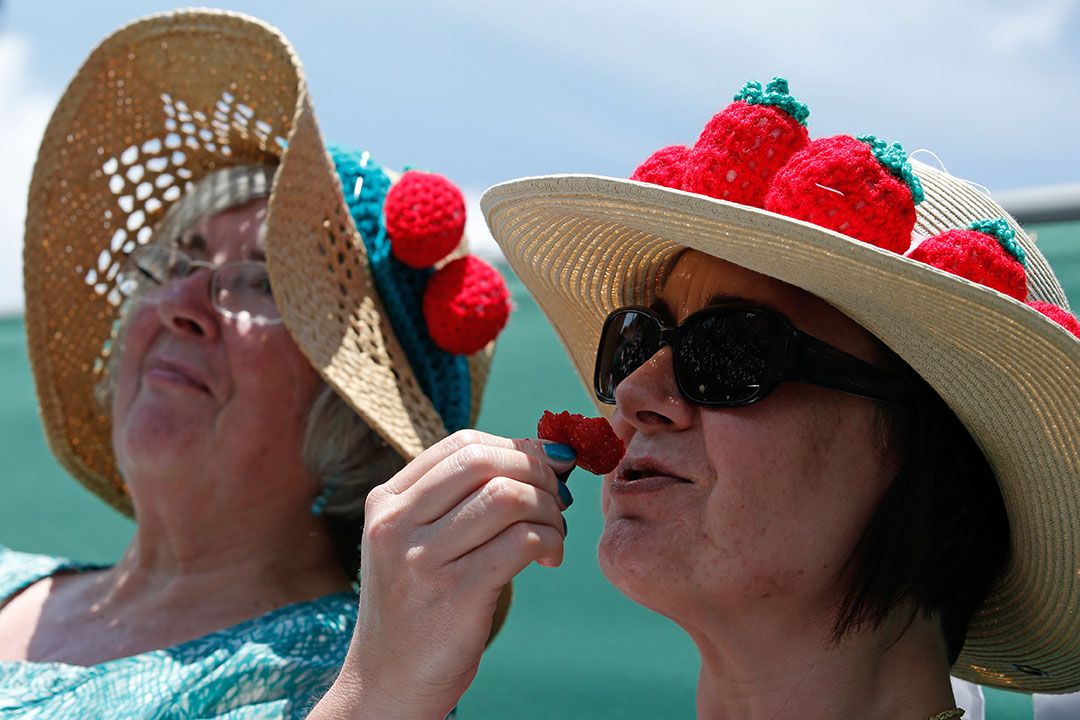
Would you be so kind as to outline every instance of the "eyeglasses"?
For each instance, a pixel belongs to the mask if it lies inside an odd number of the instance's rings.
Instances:
[[[761,401],[782,381],[801,381],[885,402],[902,403],[912,395],[912,389],[906,380],[855,357],[796,329],[783,315],[767,307],[743,304],[726,304],[697,311],[672,328],[653,310],[637,307],[618,308],[607,317],[599,340],[594,377],[595,394],[602,403],[614,404],[616,386],[665,346],[672,347],[675,379],[680,392],[689,402],[706,407],[737,407]]]
[[[213,306],[224,318],[245,317],[257,324],[279,324],[282,320],[272,294],[268,271],[265,263],[258,261],[231,261],[219,265],[194,258],[171,244],[152,243],[138,248],[129,255],[119,279],[121,293],[150,302],[160,301],[163,288],[190,275],[200,268],[207,268],[212,274],[210,293]]]

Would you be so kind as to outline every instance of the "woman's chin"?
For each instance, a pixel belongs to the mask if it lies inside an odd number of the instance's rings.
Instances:
[[[114,430],[114,443],[117,456],[127,474],[134,471],[148,471],[155,474],[154,469],[181,468],[191,464],[193,460],[205,454],[205,444],[202,440],[204,433],[198,432],[192,424],[181,422],[178,416],[165,416],[155,413],[141,413],[132,417],[121,427]]]
[[[663,601],[657,594],[665,594],[663,589],[674,585],[664,580],[680,572],[680,568],[672,563],[670,553],[666,551],[665,539],[656,533],[645,523],[638,519],[619,518],[607,521],[598,545],[598,558],[600,567],[605,577],[627,597],[644,606],[659,611]]]

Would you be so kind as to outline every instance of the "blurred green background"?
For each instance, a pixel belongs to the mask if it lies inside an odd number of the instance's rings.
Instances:
[[[598,479],[580,470],[569,480],[576,502],[567,514],[569,526],[566,560],[558,570],[531,566],[516,581],[515,600],[507,625],[487,653],[476,681],[460,705],[463,718],[564,718],[569,719],[693,717],[698,657],[690,641],[670,622],[629,602],[605,582],[597,567],[595,551],[601,528]],[[49,453],[39,421],[21,317],[0,319],[0,375],[5,399],[0,407],[0,457],[6,474],[0,504],[0,543],[19,550],[60,555],[93,562],[111,562],[119,556],[131,533],[132,524],[68,477]],[[511,323],[500,342],[479,424],[482,429],[510,436],[534,435],[536,421],[544,409],[563,409],[594,414],[593,407],[571,368],[551,328],[518,281],[507,273],[516,305]],[[1080,222],[1034,226],[1040,249],[1050,258],[1071,300],[1080,302]]]

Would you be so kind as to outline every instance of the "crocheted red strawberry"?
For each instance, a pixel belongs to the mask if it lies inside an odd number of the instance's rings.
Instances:
[[[756,81],[748,82],[729,105],[708,122],[686,158],[682,189],[692,192],[755,207],[762,207],[772,178],[794,153],[806,146],[809,140],[805,124],[810,110],[790,95],[787,79],[776,77],[764,87]]]
[[[509,293],[502,277],[495,269],[481,259],[471,255],[454,260],[438,270],[429,279],[424,293],[422,309],[430,336],[439,347],[453,354],[466,355],[479,351],[495,338],[505,325],[509,314]]]
[[[814,140],[794,155],[776,175],[765,198],[765,209],[834,230],[878,247],[900,253],[908,250],[915,221],[915,207],[923,198],[922,187],[906,158],[906,154],[898,142],[890,145],[872,136],[849,137],[841,135]]]
[[[385,223],[393,254],[403,263],[414,268],[430,267],[450,253],[460,242],[465,227],[465,203],[461,191],[444,176],[410,169],[389,190],[384,203]]]
[[[682,183],[685,172],[685,162],[690,150],[687,146],[675,145],[662,148],[654,153],[633,172],[629,179],[682,190]]]
[[[1027,288],[1024,250],[1016,240],[1014,231],[1003,217],[991,220],[981,220],[971,223],[966,230],[954,229],[926,239],[908,253],[908,257],[994,289],[1021,301],[1027,297]]]
[[[1040,301],[1031,301],[1026,304],[1059,324],[1079,339],[1080,339],[1080,320],[1064,309],[1051,303]]]
[[[578,414],[573,414],[566,411],[556,414],[546,410],[537,424],[537,433],[539,438],[569,445],[573,448],[577,457],[577,465],[591,473],[603,475],[613,471],[618,465],[625,453],[625,446],[605,418],[591,418]]]

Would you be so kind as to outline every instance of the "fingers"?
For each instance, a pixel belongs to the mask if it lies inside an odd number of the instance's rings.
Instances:
[[[381,486],[387,492],[397,494],[405,491],[438,464],[454,453],[470,445],[483,445],[512,449],[516,447],[514,440],[469,429],[456,432],[440,441],[420,454],[401,471]]]
[[[544,452],[544,447],[552,445],[536,439],[511,439],[470,429],[456,432],[424,451],[405,468],[387,482],[380,486],[386,492],[396,494],[402,493],[411,487],[435,467],[457,453],[474,446],[479,446],[521,451],[550,466],[558,472],[568,470],[573,467],[574,458],[572,450],[565,446],[556,446],[564,451],[550,454]]]
[[[525,522],[549,525],[561,537],[566,526],[558,512],[572,501],[566,486],[558,481],[555,471],[573,468],[573,453],[568,447],[543,443],[537,440],[512,440],[475,431],[464,431],[454,434],[421,455],[391,481],[370,491],[366,502],[364,546],[375,552],[420,553],[427,568],[435,568],[455,560],[482,545],[516,523]]]
[[[464,446],[443,459],[409,488],[399,495],[401,501],[409,504],[413,511],[413,521],[419,524],[434,522],[448,513],[470,495],[482,489],[497,478],[508,478],[519,483],[527,484],[551,496],[558,496],[556,474],[544,460],[514,447],[509,448],[476,443]],[[503,488],[497,484],[490,491],[497,493]]]
[[[546,524],[521,522],[511,525],[479,547],[455,561],[451,566],[459,571],[465,591],[470,583],[477,585],[477,591],[489,594],[494,600],[505,583],[504,578],[512,578],[534,561],[551,568],[558,565],[563,561],[564,544],[562,532]]]
[[[523,523],[547,526],[562,537],[565,528],[560,510],[564,509],[549,490],[507,477],[496,477],[486,482],[428,528],[432,537],[442,538],[438,551],[451,561],[456,560],[491,541],[512,526]]]

